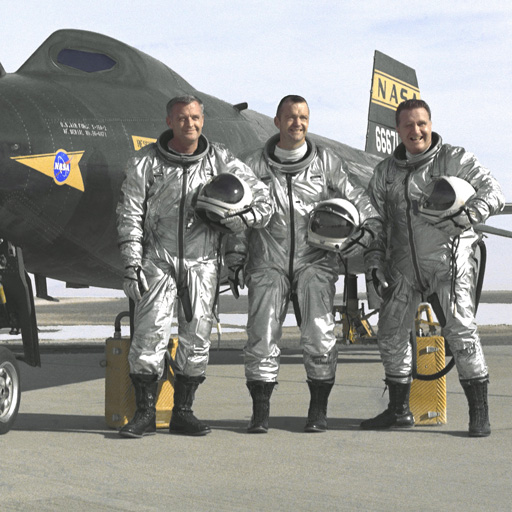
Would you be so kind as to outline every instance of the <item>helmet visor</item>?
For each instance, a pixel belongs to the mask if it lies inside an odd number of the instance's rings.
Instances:
[[[428,196],[424,203],[424,207],[429,210],[442,212],[450,209],[455,202],[456,196],[454,189],[446,180],[438,180],[431,185],[433,185],[431,193]]]
[[[236,205],[243,200],[245,191],[242,183],[235,175],[224,173],[217,176],[204,186],[202,193],[205,198],[210,198],[228,204]]]
[[[353,223],[331,211],[316,211],[311,219],[310,228],[311,231],[319,236],[334,239],[343,239],[348,237],[353,233],[354,229]]]

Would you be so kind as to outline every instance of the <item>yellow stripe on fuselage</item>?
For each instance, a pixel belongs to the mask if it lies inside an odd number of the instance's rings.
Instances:
[[[83,192],[84,190],[84,184],[79,166],[79,163],[85,151],[76,151],[70,152],[60,149],[54,153],[15,157],[10,158],[47,176],[52,178],[57,185],[67,185]],[[56,170],[56,158],[59,153],[64,153],[69,159],[64,163],[70,167],[67,170],[68,174],[66,178],[61,180],[57,179],[55,172]]]

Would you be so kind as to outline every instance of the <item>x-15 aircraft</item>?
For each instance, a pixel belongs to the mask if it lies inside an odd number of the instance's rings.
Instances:
[[[15,73],[8,73],[0,66],[0,328],[9,328],[22,334],[24,354],[18,358],[34,366],[40,365],[37,330],[32,287],[27,271],[43,278],[53,278],[75,286],[92,286],[122,289],[123,269],[118,250],[115,212],[127,160],[140,148],[153,141],[167,128],[165,107],[169,99],[177,95],[194,94],[203,99],[206,118],[204,132],[208,139],[224,143],[237,155],[260,146],[277,131],[271,118],[247,109],[247,103],[233,105],[197,90],[167,66],[133,47],[101,34],[77,30],[60,30],[51,35]],[[314,135],[310,137],[334,149],[344,157],[353,176],[366,186],[376,163],[396,146],[398,136],[374,119],[369,129],[369,147],[366,152]],[[372,100],[379,108],[392,111],[403,99],[419,94],[418,86],[389,64],[392,60],[384,56],[381,68],[374,72]],[[6,348],[0,347],[0,434],[9,430],[19,407],[19,379],[16,360]],[[354,275],[364,270],[349,261],[349,269]]]

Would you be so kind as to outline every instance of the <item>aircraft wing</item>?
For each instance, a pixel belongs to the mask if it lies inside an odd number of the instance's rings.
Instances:
[[[499,215],[503,215],[512,214],[512,203],[506,203],[503,210],[499,213]]]
[[[507,230],[490,226],[483,224],[479,224],[475,226],[475,230],[481,233],[493,234],[496,235],[505,237],[512,238],[512,231]]]

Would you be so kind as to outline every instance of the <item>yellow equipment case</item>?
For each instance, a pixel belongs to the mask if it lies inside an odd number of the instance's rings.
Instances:
[[[415,425],[428,425],[445,424],[447,420],[446,411],[446,376],[432,380],[420,380],[416,375],[411,385],[410,398],[410,408],[415,420]],[[428,376],[435,374],[441,371],[445,368],[445,342],[443,336],[436,336],[422,337],[420,336],[416,338],[416,364],[417,374]]]
[[[106,339],[106,367],[105,390],[105,417],[107,425],[112,428],[121,428],[132,418],[135,412],[135,403],[134,388],[129,375],[128,353],[130,346],[130,338],[122,338],[117,330],[113,338]],[[156,407],[156,428],[167,428],[170,422],[174,400],[174,374],[170,364],[163,379],[159,382]],[[168,349],[170,357],[175,358],[177,346],[177,338],[171,338]]]

